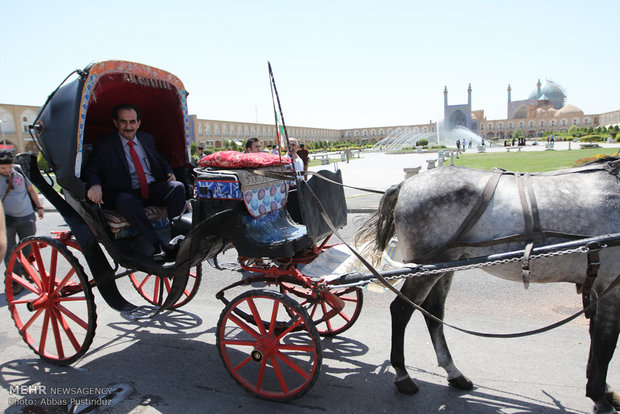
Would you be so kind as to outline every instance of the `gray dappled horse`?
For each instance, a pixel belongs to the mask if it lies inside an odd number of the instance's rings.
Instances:
[[[377,251],[383,251],[391,238],[396,234],[404,261],[415,263],[443,262],[523,249],[528,241],[536,240],[536,246],[564,242],[571,235],[594,236],[620,232],[620,160],[612,158],[572,170],[529,175],[484,171],[458,167],[442,167],[414,176],[387,190],[380,202],[379,209],[358,232],[358,239],[372,239]],[[586,395],[595,402],[595,413],[613,413],[620,409],[620,396],[606,384],[607,371],[617,342],[620,329],[620,288],[616,287],[598,303],[595,313],[590,320],[591,345],[587,371]],[[532,283],[569,282],[582,286],[586,278],[587,261],[584,254],[571,254],[532,260],[528,277]],[[454,272],[406,279],[400,292],[438,318],[443,319],[445,302]],[[404,356],[404,333],[414,309],[398,296],[390,306],[392,325],[391,362],[396,372],[395,384],[400,392],[411,395],[419,389],[406,371]],[[456,368],[448,349],[441,324],[425,317],[439,364],[447,373],[449,383],[456,388],[470,390],[474,384]],[[592,297],[598,297],[620,273],[620,247],[600,249],[600,269],[592,287]],[[505,279],[525,282],[519,262],[483,268],[489,273]],[[499,244],[475,243],[494,239],[501,239]],[[517,234],[522,237],[508,237]]]

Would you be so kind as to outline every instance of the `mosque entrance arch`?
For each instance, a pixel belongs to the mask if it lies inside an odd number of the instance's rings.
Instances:
[[[464,126],[464,128],[467,124],[467,120],[466,116],[463,112],[459,110],[456,110],[450,114],[449,119],[449,124],[452,129],[453,129],[459,126]]]

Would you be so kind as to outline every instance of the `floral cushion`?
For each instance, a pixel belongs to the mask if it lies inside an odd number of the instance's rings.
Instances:
[[[115,239],[137,236],[139,234],[121,214],[115,210],[102,209],[103,215],[107,223],[113,234]],[[145,212],[149,220],[153,225],[155,229],[163,228],[169,225],[169,220],[167,215],[167,211],[166,207],[150,206],[145,207]]]
[[[197,164],[201,167],[224,168],[256,168],[286,164],[290,164],[291,160],[287,157],[280,158],[278,155],[269,153],[243,153],[236,151],[219,151],[202,158]]]

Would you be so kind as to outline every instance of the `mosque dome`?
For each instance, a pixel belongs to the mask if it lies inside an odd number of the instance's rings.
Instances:
[[[555,109],[559,109],[563,107],[566,99],[566,96],[561,86],[554,82],[546,79],[539,92],[538,88],[534,89],[530,94],[528,99],[539,99],[543,95],[551,102]]]
[[[555,116],[555,115],[558,111],[550,105],[543,107],[539,107],[536,109],[536,113],[538,117],[546,117]]]
[[[585,114],[582,110],[575,106],[570,104],[568,104],[556,112],[555,117],[563,117],[578,116],[582,116]]]

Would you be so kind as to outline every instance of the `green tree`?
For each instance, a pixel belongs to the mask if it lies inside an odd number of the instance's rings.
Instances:
[[[568,130],[568,134],[574,137],[576,137],[580,135],[580,133],[579,129],[576,125],[572,125]]]
[[[523,138],[524,136],[524,132],[520,128],[516,128],[512,135],[513,138]]]

